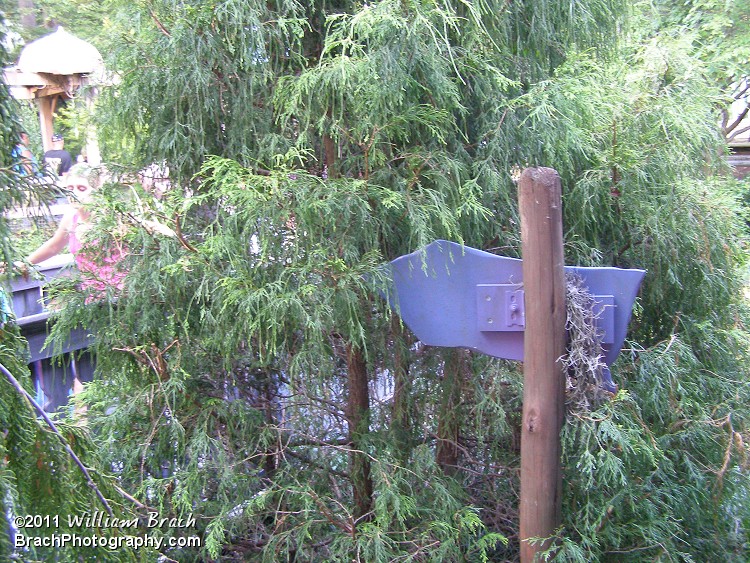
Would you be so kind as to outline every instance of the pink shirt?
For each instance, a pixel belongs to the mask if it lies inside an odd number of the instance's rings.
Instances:
[[[69,250],[74,256],[78,269],[83,275],[82,288],[93,290],[91,297],[96,298],[103,297],[107,289],[113,288],[119,291],[123,289],[126,272],[118,269],[117,264],[127,253],[125,248],[119,247],[108,249],[102,249],[97,241],[87,241],[84,246],[76,233],[79,222],[79,216],[76,212],[72,220],[72,225],[69,235],[68,244]]]

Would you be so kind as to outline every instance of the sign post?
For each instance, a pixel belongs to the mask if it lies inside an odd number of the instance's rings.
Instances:
[[[594,301],[594,322],[602,347],[602,360],[608,367],[614,362],[624,342],[633,305],[646,272],[638,269],[564,266],[560,177],[552,168],[524,169],[519,182],[519,201],[523,260],[499,256],[450,241],[437,240],[421,249],[393,260],[389,265],[390,280],[380,292],[416,336],[426,345],[467,348],[499,358],[524,361],[524,387],[521,444],[520,532],[522,563],[531,563],[539,552],[553,545],[549,542],[531,544],[529,538],[552,538],[561,524],[561,452],[560,433],[564,417],[564,372],[560,360],[566,352],[566,272],[582,278]],[[607,391],[617,391],[608,368],[603,366],[600,383]]]
[[[560,432],[564,417],[564,376],[561,358],[566,352],[566,328],[565,281],[560,178],[555,170],[548,168],[528,168],[522,173],[519,183],[519,195],[525,300],[524,376],[521,445],[520,519],[521,563],[532,563],[537,552],[549,548],[549,542],[531,544],[528,539],[552,537],[561,523],[561,495],[562,489]]]

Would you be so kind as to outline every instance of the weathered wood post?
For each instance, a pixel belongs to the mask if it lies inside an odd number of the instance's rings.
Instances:
[[[566,333],[565,286],[560,177],[552,168],[531,168],[523,171],[519,183],[525,311],[523,412],[521,442],[520,529],[522,563],[531,563],[538,552],[549,547],[549,543],[531,545],[528,538],[553,536],[561,521],[561,491],[560,432],[564,417],[564,373],[559,359],[565,352]]]
[[[439,240],[391,262],[392,282],[381,293],[424,345],[469,348],[495,357],[524,362],[524,388],[521,442],[520,536],[522,563],[531,563],[540,551],[558,547],[550,542],[531,546],[529,538],[552,538],[561,524],[561,450],[560,433],[564,418],[564,370],[560,360],[566,351],[566,298],[560,179],[556,171],[548,167],[523,170],[519,185],[519,197],[523,261],[507,258],[449,241]],[[645,270],[602,267],[569,267],[571,272],[581,276],[602,310],[597,322],[606,366],[614,362],[624,342],[631,313]]]

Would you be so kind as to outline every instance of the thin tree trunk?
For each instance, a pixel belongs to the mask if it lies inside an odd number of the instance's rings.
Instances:
[[[371,510],[373,487],[370,471],[370,459],[362,450],[362,439],[369,431],[369,392],[367,366],[361,351],[350,344],[347,347],[348,401],[346,416],[347,416],[349,440],[352,451],[350,458],[351,467],[350,472],[353,489],[354,501],[354,515],[355,521],[361,521]]]
[[[412,386],[409,376],[408,350],[403,328],[398,317],[394,315],[391,324],[391,333],[393,338],[394,358],[393,365],[394,387],[393,408],[391,426],[391,433],[395,442],[397,450],[402,460],[407,459],[413,445],[413,432],[410,399]]]
[[[459,457],[459,450],[458,446],[460,423],[460,408],[462,382],[466,372],[468,356],[466,349],[450,349],[445,354],[445,364],[442,385],[442,395],[440,411],[438,417],[438,440],[436,454],[436,461],[446,474],[454,474],[457,469]]]

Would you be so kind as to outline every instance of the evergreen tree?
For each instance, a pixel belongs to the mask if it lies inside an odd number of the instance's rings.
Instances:
[[[17,61],[20,51],[24,45],[56,30],[58,26],[63,26],[67,31],[96,45],[100,45],[100,36],[103,31],[102,23],[106,20],[106,4],[89,0],[0,0],[0,13],[4,14],[14,44],[10,54],[13,62]]]
[[[661,17],[652,19],[660,33],[678,33],[687,38],[686,47],[705,63],[704,72],[722,89],[723,99],[717,101],[722,131],[728,141],[737,141],[742,137],[747,138],[749,129],[746,118],[750,110],[750,78],[746,67],[750,58],[750,25],[747,16],[750,10],[750,4],[745,0],[726,2],[715,0],[690,0],[683,2],[656,2]]]
[[[621,392],[588,408],[570,407],[564,432],[566,491],[559,557],[574,560],[742,560],[745,541],[747,481],[745,470],[747,335],[741,294],[744,235],[731,182],[721,180],[721,140],[710,116],[716,90],[703,79],[703,67],[678,38],[622,33],[624,4],[615,0],[453,3],[227,2],[213,4],[154,2],[147,9],[123,3],[112,18],[110,60],[120,79],[102,98],[103,137],[120,140],[125,163],[168,165],[173,189],[159,202],[123,175],[124,189],[103,192],[99,208],[110,210],[95,238],[129,247],[127,287],[116,299],[92,307],[70,279],[58,283],[57,337],[80,323],[96,335],[97,380],[86,389],[89,428],[123,489],[163,516],[197,516],[195,529],[163,529],[164,535],[201,535],[202,548],[163,551],[172,560],[437,561],[509,560],[517,556],[517,481],[521,375],[518,366],[461,351],[429,348],[416,341],[376,294],[387,280],[383,263],[441,237],[515,257],[520,251],[515,175],[523,166],[553,165],[563,178],[568,263],[646,268],[648,275],[632,325],[631,344],[613,370]],[[124,233],[117,223],[137,223],[141,214],[159,217],[178,233],[167,241],[135,227]]]

